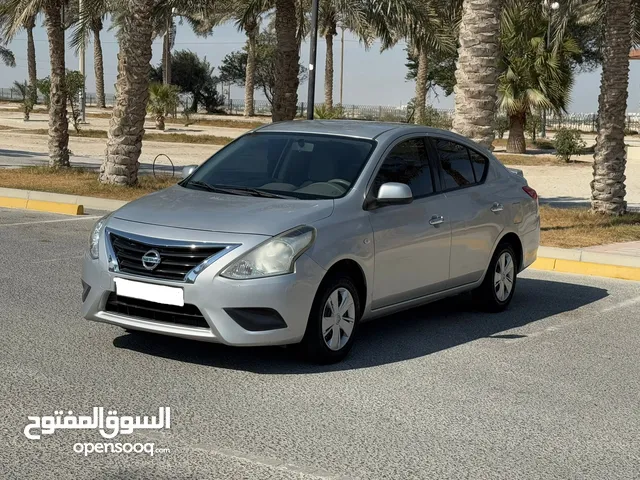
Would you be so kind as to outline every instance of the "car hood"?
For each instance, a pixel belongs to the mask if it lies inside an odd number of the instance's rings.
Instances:
[[[123,220],[154,225],[217,232],[267,235],[273,236],[302,224],[311,224],[332,214],[334,206],[333,200],[314,200],[276,199],[234,195],[220,194],[174,186],[170,188],[148,195],[126,205],[114,213],[114,217]]]

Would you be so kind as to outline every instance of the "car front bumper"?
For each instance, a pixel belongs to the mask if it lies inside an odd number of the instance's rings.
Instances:
[[[196,340],[239,346],[281,345],[296,343],[303,338],[312,304],[318,287],[326,272],[307,255],[302,255],[297,261],[294,273],[280,276],[249,280],[230,280],[217,275],[231,262],[266,239],[267,237],[253,235],[240,238],[233,236],[234,242],[242,245],[219,259],[203,271],[193,283],[176,282],[109,271],[104,235],[101,239],[100,259],[94,261],[89,255],[85,255],[82,275],[83,295],[82,314],[88,320],[116,325],[126,329],[138,330]],[[206,321],[208,328],[197,327],[129,315],[107,310],[108,297],[116,291],[115,278],[123,278],[134,281],[183,288],[185,303],[197,307]],[[230,309],[259,309],[255,311],[275,311],[286,324],[272,330],[251,331],[244,328],[228,313]],[[175,229],[159,227],[163,232],[153,235],[159,238],[169,238],[179,233]],[[212,234],[211,241],[228,241],[232,234]],[[136,224],[129,223],[126,227],[133,234],[137,228]],[[193,240],[203,240],[207,235],[201,231]],[[157,308],[162,309],[162,305],[158,303]]]

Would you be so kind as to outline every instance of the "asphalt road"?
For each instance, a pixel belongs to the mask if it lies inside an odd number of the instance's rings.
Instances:
[[[640,386],[639,283],[538,272],[523,273],[511,309],[501,315],[475,313],[466,295],[366,324],[348,361],[325,369],[303,364],[285,348],[236,349],[148,335],[128,334],[119,328],[85,321],[80,316],[80,265],[93,219],[77,219],[37,213],[0,209],[0,479],[201,479],[300,479],[323,478],[404,479],[422,478],[587,479],[640,478]],[[50,415],[58,408],[88,414],[95,405],[118,410],[119,414],[152,415],[163,405],[172,408],[171,430],[137,431],[117,441],[150,443],[171,451],[157,454],[92,454],[86,457],[73,451],[75,442],[104,442],[95,430],[65,430],[31,441],[22,434],[30,416]]]

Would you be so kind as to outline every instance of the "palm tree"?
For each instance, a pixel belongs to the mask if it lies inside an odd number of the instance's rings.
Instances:
[[[594,158],[593,177],[591,184],[592,198],[591,205],[593,211],[616,215],[625,214],[627,205],[624,199],[626,194],[625,183],[626,148],[624,139],[625,131],[625,119],[628,96],[629,72],[629,52],[632,44],[631,23],[632,15],[631,0],[606,0],[604,7],[604,29],[601,89],[599,100],[599,127]]]
[[[36,15],[30,16],[32,17],[27,18],[24,24],[24,28],[27,33],[27,56],[28,68],[29,90],[33,104],[37,103],[37,76],[36,57],[33,31],[36,25]]]
[[[539,3],[532,4],[527,0],[509,0],[506,4],[501,16],[501,50],[500,67],[501,73],[498,80],[498,107],[508,115],[510,128],[507,149],[508,153],[526,153],[526,146],[524,133],[528,116],[538,109],[552,110],[558,113],[564,111],[568,101],[573,81],[572,67],[570,63],[573,57],[577,57],[581,52],[575,40],[567,35],[558,44],[547,46],[546,35],[548,23],[541,14]]]
[[[255,114],[254,94],[255,90],[257,43],[262,15],[274,6],[273,0],[234,0],[229,2],[218,2],[207,18],[195,26],[196,31],[201,30],[210,31],[213,26],[233,21],[239,31],[245,32],[247,39],[246,49],[247,53],[247,60],[245,82],[244,116],[249,117]]]
[[[105,88],[104,79],[104,67],[102,46],[101,39],[101,32],[103,28],[103,18],[99,16],[92,19],[90,27],[93,35],[94,57],[94,69],[96,89],[96,106],[99,108],[106,108]]]
[[[165,128],[165,119],[167,114],[174,112],[178,105],[179,101],[179,88],[173,85],[167,85],[159,83],[153,83],[150,85],[149,92],[150,96],[147,108],[148,112],[154,116],[157,130],[163,131]]]
[[[297,111],[297,91],[299,83],[299,53],[297,39],[298,18],[297,17],[296,0],[275,0],[275,23],[277,43],[276,63],[275,67],[276,83],[273,102],[272,119],[275,122],[294,119]]]
[[[496,107],[500,28],[501,0],[464,0],[459,37],[459,56],[456,69],[455,110],[453,129],[457,132],[476,141],[489,149],[494,139],[494,117]]]
[[[15,67],[15,59],[14,55],[12,51],[0,44],[0,61],[6,65],[7,66],[11,67]]]
[[[152,38],[152,26],[151,22],[155,0],[125,0],[125,8],[117,11],[119,29],[118,38],[120,48],[118,56],[118,74],[116,84],[116,98],[108,133],[106,156],[100,172],[100,182],[121,185],[133,185],[137,183],[139,165],[138,160],[141,153],[147,105],[149,94],[149,80]]]
[[[426,99],[428,88],[428,81],[429,63],[432,54],[455,53],[457,28],[459,24],[460,2],[456,1],[450,1],[422,0],[424,15],[416,29],[410,33],[409,42],[414,49],[418,65],[416,79],[415,102],[415,124],[423,124],[426,119]]]
[[[0,16],[5,17],[7,21],[4,31],[7,38],[12,38],[25,24],[28,19],[35,16],[40,10],[44,11],[47,34],[49,42],[50,65],[51,69],[50,78],[51,83],[49,117],[49,164],[53,167],[60,167],[69,166],[67,103],[67,97],[65,89],[65,59],[64,26],[62,16],[63,0],[6,0],[0,7]]]

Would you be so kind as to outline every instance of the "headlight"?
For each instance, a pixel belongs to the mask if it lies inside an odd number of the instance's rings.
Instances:
[[[292,273],[294,269],[295,261],[314,243],[316,230],[312,227],[306,226],[300,226],[276,236],[248,252],[228,266],[220,275],[226,278],[240,280],[268,277]]]
[[[91,233],[90,240],[90,246],[89,250],[91,258],[95,260],[99,259],[99,244],[100,236],[102,232],[103,228],[106,223],[108,215],[97,221]]]

